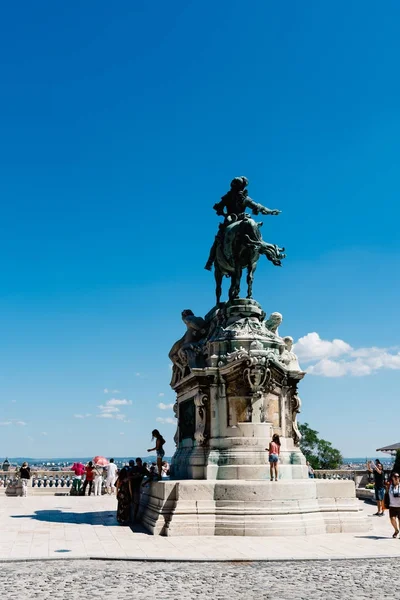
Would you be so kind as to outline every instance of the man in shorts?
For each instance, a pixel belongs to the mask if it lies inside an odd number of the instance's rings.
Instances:
[[[367,462],[367,468],[369,472],[373,473],[374,477],[374,483],[375,497],[377,504],[378,509],[374,516],[384,516],[384,508],[383,503],[385,491],[385,487],[384,483],[385,479],[384,468],[379,459],[376,459],[375,464],[370,461]]]

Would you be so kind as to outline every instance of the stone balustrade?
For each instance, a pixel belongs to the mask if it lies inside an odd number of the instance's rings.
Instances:
[[[351,480],[355,481],[356,475],[358,473],[365,474],[365,471],[358,471],[346,469],[328,469],[324,470],[314,470],[314,474],[315,478],[319,479],[340,480]]]
[[[366,484],[373,483],[373,476],[370,472],[365,469],[353,470],[355,469],[335,469],[333,470],[315,470],[314,472],[315,478],[321,479],[340,480],[353,480],[355,483],[357,489],[365,488]],[[388,476],[391,470],[385,470],[386,477]]]
[[[74,474],[72,471],[60,471],[39,470],[31,472],[31,478],[28,485],[33,488],[63,488],[67,489],[71,487]],[[21,485],[19,475],[14,469],[7,471],[0,471],[0,489],[5,489],[8,495],[19,495]]]

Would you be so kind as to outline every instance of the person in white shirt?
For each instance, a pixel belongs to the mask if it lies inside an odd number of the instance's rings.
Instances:
[[[106,471],[107,474],[106,479],[106,487],[107,493],[112,494],[116,493],[115,492],[115,483],[117,478],[117,474],[118,470],[113,458],[111,458],[108,465],[107,464]]]
[[[99,465],[95,465],[94,468],[94,496],[101,496],[102,492],[103,476],[103,467]]]
[[[395,531],[392,537],[396,538],[399,533],[400,517],[400,477],[398,473],[394,472],[391,476],[391,483],[388,490],[389,496],[389,515],[391,523]]]

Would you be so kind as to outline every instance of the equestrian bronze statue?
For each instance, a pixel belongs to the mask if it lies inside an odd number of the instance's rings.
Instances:
[[[253,220],[249,214],[244,211],[249,207],[254,215],[279,215],[281,211],[267,208],[253,201],[249,196],[246,188],[248,184],[247,177],[235,177],[231,183],[231,188],[213,208],[219,216],[225,217],[224,222],[220,224],[218,233],[212,246],[205,268],[211,271],[213,264],[216,284],[216,296],[219,305],[222,291],[222,280],[224,275],[231,278],[231,283],[229,291],[229,301],[239,297],[241,276],[243,269],[247,269],[247,298],[252,298],[252,286],[258,259],[262,254],[276,266],[281,266],[281,260],[285,257],[284,248],[263,241],[260,231],[262,224]]]

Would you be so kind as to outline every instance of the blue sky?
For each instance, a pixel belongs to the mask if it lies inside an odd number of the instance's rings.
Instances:
[[[168,349],[184,333],[179,313],[186,307],[203,316],[214,304],[213,276],[202,269],[219,220],[211,208],[228,189],[231,177],[244,174],[250,179],[249,194],[257,201],[282,210],[281,216],[264,218],[263,237],[287,248],[287,258],[281,270],[264,261],[258,268],[253,294],[267,312],[280,311],[284,317],[281,333],[295,337],[302,364],[310,370],[301,386],[302,418],[349,456],[373,454],[376,447],[399,440],[397,420],[400,370],[398,309],[400,252],[398,243],[399,203],[398,157],[400,152],[399,3],[388,1],[383,8],[374,2],[306,3],[294,0],[280,5],[262,0],[245,3],[234,0],[155,2],[20,3],[3,5],[0,23],[0,144],[1,252],[0,455],[143,455],[150,444],[150,432],[157,425],[168,440],[166,451],[172,453],[174,428],[172,410],[157,407],[172,404]]]

